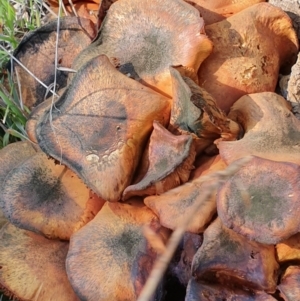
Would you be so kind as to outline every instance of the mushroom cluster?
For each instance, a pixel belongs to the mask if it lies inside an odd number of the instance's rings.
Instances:
[[[128,0],[108,1],[102,0],[96,23],[81,17],[65,17],[60,20],[59,45],[56,54],[53,47],[57,36],[55,20],[25,37],[14,56],[48,86],[55,80],[57,93],[47,98],[48,91],[41,82],[35,82],[18,64],[10,67],[20,74],[23,101],[33,110],[26,125],[29,140],[11,144],[0,151],[0,290],[15,300],[64,301],[146,301],[140,297],[157,259],[166,252],[178,227],[185,225],[183,237],[164,277],[148,301],[281,300],[295,301],[299,299],[300,259],[300,155],[300,122],[291,111],[292,107],[284,98],[275,92],[280,71],[289,73],[298,56],[298,39],[291,20],[283,10],[262,0],[190,0]],[[212,186],[214,172],[227,174],[227,179]],[[245,157],[249,157],[234,174],[227,171]],[[57,62],[62,67],[55,73]]]

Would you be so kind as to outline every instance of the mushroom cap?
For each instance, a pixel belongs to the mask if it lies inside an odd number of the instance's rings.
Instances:
[[[57,19],[51,21],[45,25],[27,34],[14,52],[14,56],[47,86],[53,84],[55,65],[55,47],[52,46],[56,43]],[[57,53],[59,66],[70,68],[75,57],[84,49],[89,45],[96,34],[94,26],[88,19],[73,17],[64,17],[60,19],[60,32]],[[22,99],[25,105],[30,108],[39,104],[45,99],[47,89],[39,83],[22,68],[18,64],[14,64],[14,68],[19,75],[22,86]],[[57,73],[57,90],[66,86],[67,82],[68,72],[58,70]]]
[[[299,148],[300,134],[300,121],[294,116],[290,110],[290,106],[284,98],[274,93],[266,92],[262,93],[252,94],[241,97],[234,105],[229,113],[229,117],[241,124],[245,132],[243,138],[237,141],[221,141],[217,143],[222,159],[228,164],[238,159],[248,155],[252,155],[276,161],[290,162],[300,164]]]
[[[149,167],[147,172],[141,181],[126,188],[123,193],[123,199],[126,200],[132,196],[139,195],[139,196],[160,194],[173,188],[178,186],[183,183],[187,182],[191,171],[194,167],[193,165],[196,155],[193,144],[193,138],[189,135],[184,135],[176,136],[171,133],[156,121],[153,122],[153,131],[150,137],[149,150]]]
[[[115,58],[119,61],[120,65],[131,65],[136,74],[136,78],[141,80],[141,82],[166,95],[172,95],[172,90],[169,70],[169,66],[184,66],[196,74],[200,65],[203,61],[212,51],[212,44],[206,36],[204,32],[204,23],[197,10],[190,5],[181,0],[167,0],[163,1],[157,0],[122,0],[112,4],[102,25],[98,39],[79,55],[74,63],[73,68],[77,70],[86,62],[92,58],[100,54],[104,54],[111,58]]]
[[[280,264],[291,261],[300,261],[300,233],[296,233],[296,234],[276,245],[277,260]]]
[[[4,215],[1,209],[0,210],[0,231],[1,229],[8,221]]]
[[[103,206],[104,201],[96,197],[76,175],[71,170],[64,166],[56,163],[53,159],[49,159],[44,153],[40,152],[30,158],[21,165],[12,170],[5,179],[0,198],[0,205],[6,217],[14,224],[20,228],[33,231],[51,238],[58,238],[68,240],[73,233],[92,219]]]
[[[214,97],[219,107],[227,113],[232,104],[242,96],[246,94],[267,91],[274,92],[277,84],[279,70],[280,66],[287,65],[291,66],[295,61],[298,51],[298,39],[292,25],[290,18],[279,8],[267,3],[259,3],[245,9],[223,21],[206,26],[206,30],[208,37],[212,40],[214,47],[212,54],[204,61],[199,71],[199,83],[204,88]]]
[[[146,197],[143,202],[158,216],[162,225],[170,229],[175,230],[185,216],[190,214],[196,210],[195,207],[197,207],[197,212],[189,223],[186,231],[194,233],[202,233],[215,214],[216,212],[216,192],[212,194],[208,200],[202,198],[202,192],[210,183],[203,182],[200,175],[207,175],[217,171],[222,170],[226,167],[224,164],[220,164],[220,160],[215,159],[213,164],[210,165],[206,170],[199,173],[199,177],[195,178],[190,182],[188,182],[178,187],[172,189],[160,195]]]
[[[47,109],[36,124],[36,136],[41,149],[48,154],[61,162],[77,173],[92,190],[103,199],[109,201],[119,201],[123,190],[130,184],[144,147],[153,127],[153,121],[156,120],[164,125],[169,121],[170,104],[168,99],[117,71],[105,56],[98,56],[87,63],[81,70],[77,72],[71,84],[55,104],[56,110]]]
[[[215,0],[211,1],[203,0],[185,0],[189,3],[198,9],[205,22],[206,26],[223,20],[226,18],[231,16],[247,8],[248,7],[260,2],[264,2],[267,0]]]
[[[240,131],[240,127],[233,121],[227,118],[227,117],[218,107],[214,98],[204,89],[198,86],[193,80],[188,77],[181,75],[179,71],[174,68],[170,67],[170,72],[172,80],[172,84],[173,98],[169,128],[171,132],[177,133],[184,133],[191,132],[197,136],[202,140],[207,140],[209,144],[214,140],[221,137],[226,140],[232,140],[236,138]],[[202,142],[204,148],[208,145],[206,144]]]
[[[223,300],[230,301],[276,301],[273,297],[262,291],[253,293],[252,291],[248,291],[239,289],[239,288],[235,289],[226,287],[222,284],[212,284],[198,283],[193,277],[189,282],[186,295],[185,301],[225,301]]]
[[[21,142],[16,142],[8,145],[4,147],[4,148],[0,150],[0,167],[1,165],[0,172],[0,191],[2,191],[1,187],[3,186],[3,183],[5,179],[9,172],[15,168],[20,165],[28,159],[36,154],[36,152],[32,145],[33,144],[28,141],[19,141]]]
[[[106,301],[113,300],[117,301],[128,300],[136,300],[151,270],[157,254],[149,245],[142,232],[142,226],[148,224],[165,242],[166,238],[166,229],[160,226],[158,219],[151,210],[145,207],[141,202],[139,206],[120,203],[106,203],[97,215],[94,220],[78,231],[71,237],[69,251],[66,262],[67,273],[74,290],[81,300],[98,301]]]
[[[292,163],[277,162],[257,157],[254,157],[221,186],[217,195],[217,202],[218,214],[224,224],[231,229],[247,237],[248,239],[267,244],[276,244],[286,239],[300,231],[300,223],[299,216],[300,212],[299,197],[300,166]]]
[[[282,275],[280,283],[278,286],[280,293],[281,297],[286,301],[294,301],[299,299],[300,291],[300,282],[299,284],[300,276],[300,266],[289,266]]]
[[[218,282],[229,286],[247,289],[264,290],[268,292],[275,293],[276,287],[279,266],[275,258],[275,251],[274,246],[263,245],[253,241],[248,241],[244,236],[240,235],[224,226],[218,217],[205,231],[203,242],[194,257],[192,265],[192,273],[194,277],[199,280]]]
[[[179,281],[182,284],[186,287],[189,281],[192,276],[191,267],[193,258],[203,241],[203,235],[200,235],[192,233],[186,232],[183,237],[182,241],[182,245],[179,246],[171,263],[171,267],[170,267],[172,275],[174,275]]]
[[[0,248],[0,289],[12,297],[16,300],[24,301],[35,300],[60,301],[79,301],[72,288],[68,280],[65,268],[65,261],[68,250],[68,242],[49,240],[44,237],[29,231],[19,229],[8,223],[0,230],[0,239],[1,243]]]

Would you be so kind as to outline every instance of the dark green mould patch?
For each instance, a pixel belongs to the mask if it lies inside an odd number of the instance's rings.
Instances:
[[[64,192],[62,188],[62,184],[60,180],[54,176],[49,175],[49,171],[43,168],[39,168],[34,170],[30,179],[28,183],[23,185],[22,189],[19,190],[24,192],[37,202],[33,205],[34,207],[38,206],[42,206],[46,203],[52,203],[62,198],[64,194]]]
[[[254,187],[250,187],[249,189],[250,203],[251,201],[249,208],[245,208],[245,214],[247,219],[252,219],[264,224],[268,223],[272,220],[280,220],[281,205],[282,199],[280,199],[272,193],[269,187],[262,187],[258,188]]]

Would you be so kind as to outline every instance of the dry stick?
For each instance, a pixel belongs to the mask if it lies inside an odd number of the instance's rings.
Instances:
[[[62,0],[59,0],[59,6],[57,24],[56,40],[55,49],[55,58],[54,75],[54,79],[53,86],[54,92],[56,88],[57,78],[58,58],[58,45],[59,41],[60,23],[60,19],[61,11],[63,4]],[[54,94],[52,94],[52,98],[50,111],[49,113],[50,125],[56,139],[56,141],[59,145],[60,149],[60,165],[62,162],[62,148],[60,142],[56,133],[55,128],[53,125],[53,117],[52,115],[53,107],[55,107],[54,102]]]
[[[191,210],[191,214],[185,215],[181,223],[175,230],[171,236],[167,244],[165,252],[157,259],[151,272],[145,284],[137,301],[149,301],[152,297],[172,258],[186,230],[186,229],[193,217],[198,211],[198,210],[207,199],[212,195],[219,184],[227,179],[240,169],[244,165],[251,160],[252,156],[248,156],[238,160],[230,165],[226,169],[204,177],[196,183],[201,183],[211,181],[209,185],[202,190],[202,194],[197,203],[193,205],[193,210]]]
[[[78,15],[75,8],[73,3],[72,0],[68,0],[69,3],[71,7],[71,9],[73,13],[77,18],[78,16]]]

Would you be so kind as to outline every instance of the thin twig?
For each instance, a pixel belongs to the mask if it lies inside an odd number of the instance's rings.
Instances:
[[[43,0],[42,3],[43,7],[45,7],[48,12],[52,14],[55,18],[58,18],[58,15],[46,4]]]
[[[23,102],[22,93],[21,84],[19,76],[19,73],[17,69],[15,69],[17,84],[18,85],[19,101],[20,108],[21,108],[23,112],[24,109]]]
[[[53,87],[55,93],[55,91],[57,82],[57,78],[58,58],[58,45],[59,41],[60,25],[60,20],[61,10],[63,5],[63,1],[61,0],[59,2],[59,7],[57,23],[57,32],[56,36],[55,53],[55,59],[54,74],[54,78]],[[56,141],[58,144],[60,148],[60,165],[62,162],[62,148],[58,137],[56,133],[55,128],[53,124],[53,117],[52,113],[53,111],[53,107],[55,107],[54,102],[54,94],[52,94],[52,98],[50,112],[49,111],[50,117],[49,115],[50,125],[56,139]]]
[[[149,301],[152,297],[158,286],[182,238],[190,222],[193,218],[195,214],[197,214],[198,210],[202,205],[204,201],[208,199],[214,192],[220,183],[224,181],[230,177],[236,172],[252,158],[251,156],[247,156],[233,163],[224,170],[215,173],[201,178],[198,182],[198,184],[205,182],[208,182],[208,184],[204,189],[202,185],[202,192],[197,203],[194,204],[190,214],[185,215],[181,222],[172,234],[167,244],[166,249],[164,253],[158,257],[150,274],[145,284],[137,301]]]
[[[49,87],[39,79],[25,66],[16,58],[4,47],[0,44],[0,48],[8,54],[13,61],[14,61],[21,67],[29,74],[38,82],[44,87],[47,89]],[[50,90],[50,92],[54,94],[55,96],[59,96],[54,92],[56,91]]]
[[[69,3],[71,7],[73,13],[77,18],[78,16],[78,15],[76,11],[75,7],[72,1],[73,0],[68,0]]]

